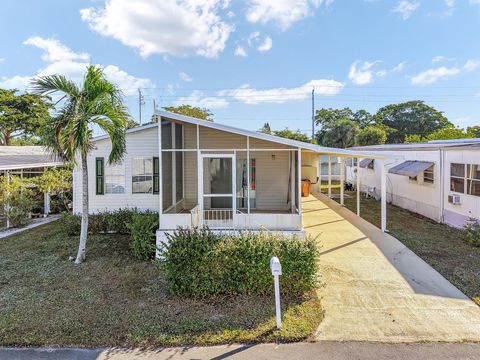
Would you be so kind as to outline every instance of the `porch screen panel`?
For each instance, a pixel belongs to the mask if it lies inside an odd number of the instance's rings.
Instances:
[[[172,164],[173,152],[163,152],[162,155],[162,197],[163,209],[164,211],[168,208],[173,205],[173,188],[172,184],[173,184]]]
[[[246,209],[248,205],[247,201],[248,193],[248,183],[247,178],[248,174],[246,152],[237,152],[236,167],[236,187],[237,209]],[[257,177],[256,166],[256,161],[255,157],[252,152],[250,155],[250,205],[251,209],[256,209],[256,188],[257,184],[256,181]]]
[[[204,193],[217,195],[224,194],[232,194],[233,189],[232,186],[232,158],[204,158]],[[204,206],[210,205],[211,208],[224,209],[228,209],[232,208],[232,196],[230,195],[227,197],[211,197]]]

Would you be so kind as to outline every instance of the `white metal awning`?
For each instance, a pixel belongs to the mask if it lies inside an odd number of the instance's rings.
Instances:
[[[359,166],[361,168],[373,168],[374,159],[370,158],[367,158],[360,161]]]
[[[420,161],[414,161],[408,160],[410,161],[405,161],[389,169],[389,173],[400,175],[404,176],[415,177],[422,172],[429,168],[435,164],[434,162]]]

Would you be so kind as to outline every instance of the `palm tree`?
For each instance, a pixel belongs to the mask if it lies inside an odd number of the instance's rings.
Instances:
[[[63,105],[56,116],[52,118],[50,125],[50,134],[46,140],[46,145],[53,153],[74,165],[78,165],[78,157],[82,171],[82,212],[80,241],[75,263],[80,265],[85,259],[88,228],[88,217],[89,201],[87,155],[93,147],[92,141],[92,126],[96,125],[108,134],[113,147],[108,158],[108,164],[116,163],[122,160],[125,152],[125,130],[130,117],[123,103],[121,89],[107,80],[102,68],[94,66],[88,66],[81,88],[74,82],[61,75],[51,75],[38,78],[33,83],[33,91],[38,94],[58,94],[62,95],[61,101]]]

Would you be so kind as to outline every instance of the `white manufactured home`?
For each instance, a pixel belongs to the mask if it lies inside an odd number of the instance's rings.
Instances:
[[[302,215],[301,181],[307,179],[312,183],[312,191],[317,188],[319,173],[319,156],[324,155],[347,158],[372,156],[380,159],[384,157],[359,151],[329,148],[255,132],[166,112],[157,111],[155,115],[156,122],[128,130],[126,137],[126,154],[122,163],[109,166],[107,161],[111,148],[110,140],[105,136],[94,137],[94,148],[88,155],[89,189],[89,213],[124,208],[158,211],[160,224],[156,240],[163,241],[166,233],[173,231],[179,227],[189,228],[197,226],[206,226],[217,231],[262,230],[303,234]],[[74,173],[74,213],[81,213],[82,176],[79,168]]]
[[[480,139],[462,139],[460,140],[441,140],[415,144],[397,144],[357,147],[352,149],[358,151],[366,151],[380,155],[384,154],[391,158],[384,163],[387,169],[387,201],[399,206],[437,221],[461,228],[470,217],[480,219]],[[365,194],[379,197],[380,181],[380,168],[378,160],[366,157],[357,164],[353,161],[346,164],[346,181],[356,184],[358,174],[361,188]]]

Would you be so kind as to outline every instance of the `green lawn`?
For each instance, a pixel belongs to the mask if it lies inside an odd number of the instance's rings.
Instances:
[[[41,346],[50,345],[87,347],[104,346],[146,346],[271,341],[297,341],[306,339],[315,331],[323,316],[318,298],[314,295],[302,297],[283,299],[284,325],[281,331],[274,330],[274,301],[272,297],[219,297],[202,300],[181,299],[168,294],[161,274],[155,262],[143,262],[132,258],[128,243],[130,237],[119,235],[94,235],[89,237],[88,245],[87,262],[77,267],[66,259],[76,251],[78,238],[65,235],[56,222],[26,232],[0,240],[0,346]]]
[[[471,246],[463,240],[464,235],[463,230],[450,227],[446,225],[437,223],[427,218],[396,206],[387,204],[387,228],[391,234],[433,267],[464,293],[473,299],[480,305],[480,248]],[[368,221],[380,227],[380,202],[362,197],[361,202],[361,216]],[[352,198],[345,198],[345,206],[356,213],[356,199],[354,193],[350,193]]]

